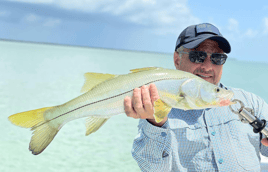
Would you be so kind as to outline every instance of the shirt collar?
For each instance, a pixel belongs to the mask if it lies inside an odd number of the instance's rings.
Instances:
[[[226,88],[222,83],[220,83],[217,85],[221,88],[228,90],[227,86]]]

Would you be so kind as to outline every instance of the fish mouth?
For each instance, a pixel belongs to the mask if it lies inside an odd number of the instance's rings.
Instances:
[[[233,98],[234,94],[231,90],[227,95],[226,97],[225,95],[225,99],[227,99],[231,100]]]
[[[230,91],[227,95],[221,98],[220,99],[219,105],[222,106],[227,106],[231,105],[236,104],[236,102],[232,102],[231,99],[233,98],[234,94],[234,93]]]

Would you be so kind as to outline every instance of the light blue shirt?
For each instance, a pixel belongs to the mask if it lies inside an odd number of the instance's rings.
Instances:
[[[260,171],[260,153],[265,156],[268,156],[268,147],[263,146],[260,142],[261,138],[259,133],[254,133],[252,126],[246,123],[242,123],[237,115],[231,112],[230,107],[219,107],[202,110],[195,110],[185,111],[173,108],[169,114],[167,122],[161,127],[154,126],[146,120],[141,119],[138,128],[139,132],[133,143],[132,156],[137,162],[142,171],[164,172],[173,171],[207,171],[211,172],[216,171],[229,172],[233,171],[237,172],[248,171]],[[239,99],[248,107],[252,108],[255,112],[255,116],[261,119],[268,119],[268,105],[259,97],[253,94],[240,89],[232,88],[227,88],[234,92],[234,99]]]

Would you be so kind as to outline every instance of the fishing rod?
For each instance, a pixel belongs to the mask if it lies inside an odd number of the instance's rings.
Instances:
[[[268,128],[266,126],[266,121],[265,119],[261,119],[257,118],[254,114],[254,110],[250,108],[246,107],[245,107],[244,103],[240,100],[236,99],[234,99],[233,102],[236,102],[240,103],[241,108],[236,111],[230,106],[229,107],[233,113],[237,114],[239,117],[241,121],[241,122],[250,124],[253,128],[253,132],[256,133],[260,133],[264,134],[268,139]]]

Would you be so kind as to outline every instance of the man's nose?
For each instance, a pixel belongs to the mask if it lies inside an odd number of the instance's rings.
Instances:
[[[204,61],[201,66],[201,67],[204,71],[208,71],[212,70],[212,64],[210,58],[212,57],[209,55],[207,55],[206,59]]]

